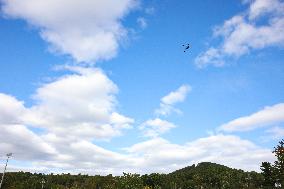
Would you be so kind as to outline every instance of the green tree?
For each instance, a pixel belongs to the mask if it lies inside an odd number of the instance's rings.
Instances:
[[[284,187],[284,139],[282,139],[279,143],[274,149],[273,153],[274,153],[277,159],[274,163],[273,168],[273,169],[275,173],[276,180],[276,184],[281,187],[281,185],[283,189]]]
[[[272,164],[268,162],[263,162],[261,167],[262,173],[263,177],[264,175],[264,179],[263,186],[266,188],[284,188],[284,140],[282,139],[279,143],[274,149],[273,152],[276,157],[276,161]]]
[[[264,188],[274,188],[275,184],[274,174],[273,171],[273,166],[272,168],[271,163],[267,162],[262,162],[261,168],[262,172],[262,174],[264,177],[264,179],[263,184]]]
[[[139,174],[133,174],[127,173],[123,173],[123,176],[119,177],[119,184],[118,188],[121,189],[142,189],[143,187],[143,182]]]

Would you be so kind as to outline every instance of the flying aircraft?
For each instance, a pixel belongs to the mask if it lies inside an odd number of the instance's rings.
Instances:
[[[184,45],[186,44],[182,45],[185,49],[184,50],[185,53],[190,47],[190,45],[188,44]]]

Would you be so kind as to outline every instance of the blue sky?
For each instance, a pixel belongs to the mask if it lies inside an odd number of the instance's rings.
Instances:
[[[118,2],[110,0],[104,1],[77,0],[72,2],[35,0],[1,0],[0,37],[0,76],[0,151],[3,165],[6,152],[13,152],[14,156],[9,169],[48,172],[64,172],[98,174],[120,174],[124,171],[141,173],[156,172],[169,172],[182,167],[203,161],[209,161],[223,164],[231,167],[258,171],[261,161],[273,161],[272,148],[284,135],[284,74],[283,58],[284,4],[281,0],[227,1],[159,1],[125,0]],[[182,45],[190,42],[190,49],[184,53]],[[86,158],[81,159],[83,153]]]

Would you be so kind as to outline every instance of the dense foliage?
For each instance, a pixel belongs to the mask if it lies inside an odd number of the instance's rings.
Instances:
[[[263,181],[263,176],[255,172],[245,172],[241,170],[232,169],[225,166],[212,163],[201,163],[196,166],[194,165],[176,171],[169,174],[161,174],[155,173],[143,175],[133,174],[127,174],[125,173],[121,176],[114,176],[110,175],[106,176],[100,176],[76,175],[66,174],[56,175],[52,174],[48,175],[27,173],[24,172],[10,173],[5,174],[5,181],[3,185],[3,189],[41,189],[42,185],[41,183],[44,179],[44,188],[49,189],[53,188],[54,189],[104,189],[177,189],[204,188],[202,189],[211,188],[234,188],[238,189],[243,188],[260,188]]]
[[[6,173],[2,189],[41,189],[42,187],[46,189],[246,189],[254,189],[261,188],[266,189],[279,188],[283,188],[284,184],[284,140],[282,140],[277,147],[275,147],[273,152],[277,159],[273,164],[267,162],[263,162],[261,167],[262,173],[252,172],[246,172],[242,170],[233,169],[222,165],[208,162],[199,163],[199,164],[186,167],[168,174],[163,174],[155,173],[143,175],[125,173],[121,176],[114,176],[110,175],[104,176],[96,176],[63,174],[57,175],[51,174],[47,175],[35,173],[22,172],[12,173]]]
[[[268,162],[263,162],[261,167],[262,173],[264,177],[264,184],[263,184],[265,188],[284,188],[284,140],[281,140],[278,145],[274,148],[273,152],[276,157],[276,161],[272,164]]]

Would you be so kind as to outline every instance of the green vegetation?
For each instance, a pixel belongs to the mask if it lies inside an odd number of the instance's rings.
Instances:
[[[284,140],[281,140],[278,145],[274,148],[273,152],[276,157],[276,161],[272,164],[268,162],[263,162],[261,167],[262,173],[262,174],[264,177],[264,182],[263,184],[265,188],[284,188]]]
[[[113,176],[111,175],[103,176],[73,175],[69,174],[53,175],[55,174],[46,175],[34,173],[34,174],[26,172],[7,173],[3,186],[4,189],[42,189],[42,180],[45,180],[44,188],[49,189],[242,189],[246,188],[250,189],[259,188],[267,189],[276,188],[281,188],[284,184],[284,140],[282,140],[273,152],[277,159],[273,164],[267,162],[263,162],[261,167],[262,173],[252,172],[246,172],[242,170],[233,169],[222,165],[208,162],[204,162],[181,169],[168,174],[161,174],[155,173],[143,175],[125,173],[121,176]]]
[[[238,189],[243,188],[261,188],[259,187],[264,179],[261,174],[254,172],[245,172],[241,170],[232,169],[225,166],[212,163],[200,163],[200,164],[184,168],[168,174],[160,174],[156,173],[143,175],[133,174],[127,174],[125,173],[121,176],[111,176],[113,175],[103,176],[73,175],[68,174],[54,175],[52,174],[48,175],[19,172],[15,173],[7,173],[3,187],[5,189],[41,189],[41,182],[43,178],[45,182],[44,188],[73,189],[149,189],[176,189],[183,188],[181,189],[198,188],[234,188]]]

